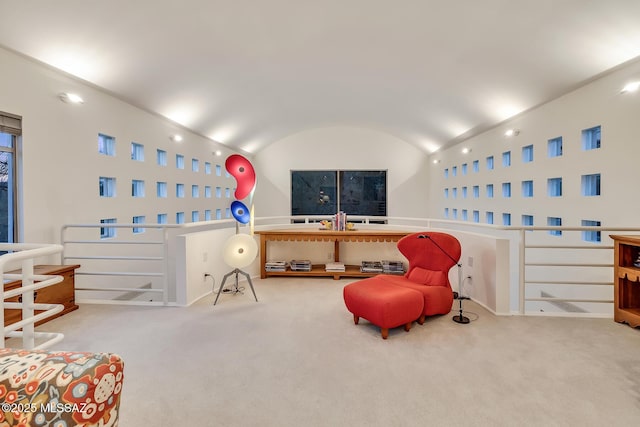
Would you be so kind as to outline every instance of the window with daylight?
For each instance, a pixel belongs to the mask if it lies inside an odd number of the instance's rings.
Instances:
[[[533,145],[529,145],[522,148],[522,161],[525,163],[532,162],[533,160]]]
[[[467,163],[463,163],[461,169],[462,176],[467,175],[468,171],[468,167]]]
[[[455,188],[452,188],[452,198],[457,198],[457,187],[453,187]]]
[[[216,220],[221,220],[222,218],[222,210],[220,209],[216,209]]]
[[[444,197],[446,200],[449,196],[449,190],[450,189],[446,188],[444,190]]]
[[[462,212],[462,220],[464,221],[468,221],[468,213],[467,209],[463,209]]]
[[[502,166],[505,167],[509,167],[511,164],[511,152],[509,151],[502,153]]]
[[[456,177],[457,175],[457,166],[453,166],[451,172],[453,177]]]
[[[601,231],[597,230],[589,230],[585,231],[582,231],[582,238],[584,241],[597,243],[601,241]],[[582,220],[581,225],[585,227],[601,227],[601,221],[590,220]]]
[[[99,195],[102,197],[115,197],[116,193],[116,178],[112,177],[99,177]]]
[[[132,223],[135,224],[144,224],[145,222],[145,216],[134,216],[132,219]],[[146,230],[145,229],[141,227],[135,227],[132,229],[133,233],[142,233]]]
[[[547,188],[548,196],[551,197],[561,197],[562,195],[562,180],[561,176],[556,178],[549,178],[547,181]]]
[[[215,168],[216,172],[216,176],[222,176],[222,170],[221,165],[217,164],[216,164]]]
[[[494,213],[490,211],[489,211],[487,212],[486,213],[486,223],[489,224],[494,224]]]
[[[531,180],[525,180],[527,181],[522,181],[522,197],[533,197],[533,181]]]
[[[550,226],[562,226],[562,218],[558,217],[547,217],[547,225]],[[560,236],[562,235],[562,231],[560,230],[549,230],[549,234],[553,236]]]
[[[177,212],[176,215],[176,223],[179,224],[184,224],[185,220],[185,216],[184,212]]]
[[[503,213],[502,215],[502,219],[503,225],[508,226],[512,225],[511,224],[511,214],[509,213]]]
[[[231,213],[230,208],[226,208],[225,211],[225,218],[229,218],[231,217]]]
[[[137,161],[144,161],[144,147],[143,145],[138,143],[132,142],[131,145],[131,159]]]
[[[198,172],[199,170],[199,160],[197,159],[192,159],[192,171],[194,172]]]
[[[144,181],[142,180],[132,180],[132,196],[135,197],[144,197],[145,195]]]
[[[231,197],[231,193],[230,188],[225,188],[225,196],[226,198],[230,198]]]
[[[157,223],[160,224],[167,224],[167,214],[165,213],[161,213],[163,214],[157,214]]]
[[[444,218],[447,219],[449,218],[449,208],[444,208]]]
[[[462,198],[465,199],[467,198],[468,190],[469,189],[465,186],[463,187],[462,188]]]
[[[474,185],[473,188],[473,197],[475,198],[479,198],[479,187],[478,185]]]
[[[22,133],[22,118],[8,113],[0,112],[0,232],[0,242],[11,243],[19,241],[18,232],[22,218],[18,208],[22,199],[22,193],[19,189],[18,184],[22,162],[19,161],[19,140]]]
[[[478,173],[479,171],[479,162],[478,160],[474,160],[473,163],[473,172]]]
[[[457,220],[458,218],[458,210],[457,208],[453,208],[452,211],[452,218],[453,220]]]
[[[157,150],[157,165],[162,166],[167,166],[167,155],[166,151],[158,149]]]
[[[100,238],[103,239],[108,238],[112,238],[116,236],[116,228],[114,227],[106,227],[106,226],[100,228]],[[107,219],[101,219],[100,222],[102,224],[114,224],[117,222],[116,218],[109,218]]]
[[[205,186],[205,198],[210,198],[212,197],[211,186]]]
[[[502,195],[504,198],[508,198],[511,197],[511,183],[503,183],[502,186]]]
[[[177,184],[176,185],[176,197],[181,198],[185,197],[185,195],[184,184],[179,183]]]
[[[597,126],[589,129],[582,130],[582,146],[583,150],[588,150],[599,149],[601,146],[601,126]]]
[[[199,186],[197,185],[192,185],[192,198],[199,198]]]
[[[473,222],[478,223],[479,223],[480,218],[479,213],[479,211],[475,210],[473,212]]]
[[[191,220],[193,222],[198,222],[199,220],[199,211],[192,211]]]
[[[167,183],[165,182],[157,182],[157,197],[160,198],[166,198],[167,196]]]
[[[444,170],[444,177],[446,180],[449,176],[449,170],[450,169],[446,168]]]
[[[581,180],[582,196],[597,196],[601,195],[601,178],[600,174],[590,174],[588,175],[582,175]]]
[[[216,187],[216,198],[221,198],[222,196],[222,188],[220,187]]]
[[[115,156],[115,138],[104,134],[98,134],[98,153],[109,156]]]
[[[487,198],[493,198],[494,196],[494,185],[492,184],[487,184],[486,187],[486,192]]]
[[[212,220],[212,211],[210,209],[206,209],[204,212],[204,219],[205,221],[209,221]]]
[[[494,168],[494,157],[492,156],[490,156],[486,158],[486,162],[487,170],[493,170]]]
[[[179,169],[184,169],[184,156],[180,154],[176,154],[176,168]]]
[[[563,141],[562,137],[558,137],[548,140],[548,157],[557,157],[562,156],[563,152]]]
[[[534,224],[534,219],[532,215],[522,215],[522,225],[525,226],[533,226]]]
[[[205,174],[210,175],[212,173],[211,164],[210,162],[205,162]]]

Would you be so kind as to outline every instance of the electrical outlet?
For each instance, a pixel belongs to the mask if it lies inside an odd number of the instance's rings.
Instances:
[[[474,257],[470,256],[468,258],[468,265],[469,267],[473,267],[473,258]]]
[[[202,258],[203,258],[203,262],[207,262],[208,258],[208,253],[206,252],[204,252]]]
[[[332,260],[333,259],[333,255],[330,251],[327,256],[328,261],[329,260]]]

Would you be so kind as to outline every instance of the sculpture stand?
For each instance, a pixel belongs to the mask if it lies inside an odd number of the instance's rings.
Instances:
[[[470,323],[470,319],[463,315],[463,305],[462,301],[469,298],[462,296],[462,264],[458,263],[457,265],[458,269],[458,277],[459,291],[456,298],[459,300],[459,315],[453,316],[452,320],[457,323],[466,324]]]
[[[238,275],[240,274],[244,275],[247,280],[249,284],[255,299],[257,303],[258,302],[256,294],[249,274],[237,268],[234,269],[234,270],[228,273],[224,276],[213,305],[215,306],[222,291],[224,287],[226,281],[231,275],[235,275],[235,283],[234,287],[230,292],[237,293],[242,293],[238,286]]]

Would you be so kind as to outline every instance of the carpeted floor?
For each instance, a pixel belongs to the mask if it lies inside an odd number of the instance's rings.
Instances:
[[[260,301],[256,303],[248,288],[244,295],[223,294],[214,308],[212,295],[187,308],[84,305],[77,311],[43,325],[40,330],[62,331],[67,337],[56,349],[117,352],[125,360],[125,379],[121,407],[120,427],[167,426],[621,426],[640,424],[640,331],[607,319],[527,317],[496,317],[471,302],[464,302],[472,324],[462,326],[450,320],[453,314],[429,319],[423,326],[415,324],[408,334],[401,328],[391,331],[388,340],[381,340],[378,328],[363,321],[356,327],[342,300],[342,289],[349,280],[273,278],[253,281]]]

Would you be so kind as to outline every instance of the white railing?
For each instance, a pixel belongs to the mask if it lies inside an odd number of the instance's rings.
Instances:
[[[35,323],[63,311],[64,306],[60,304],[49,304],[35,303],[34,291],[63,281],[62,276],[42,275],[34,275],[34,260],[40,257],[53,255],[62,251],[62,246],[58,245],[32,244],[19,244],[1,243],[0,251],[8,252],[0,257],[0,276],[3,280],[3,284],[9,281],[21,280],[22,286],[12,290],[4,291],[4,285],[0,291],[0,298],[3,308],[0,312],[0,324],[4,326],[4,338],[10,338],[22,338],[22,349],[41,349],[49,347],[61,341],[64,337],[62,333],[40,332],[35,332]],[[22,320],[5,326],[5,309],[22,309]],[[20,266],[20,272],[12,273],[6,273],[6,269],[15,269]],[[18,297],[18,301],[10,302],[5,300]],[[36,341],[45,340],[36,346]],[[3,349],[5,345],[4,339],[1,346]],[[36,315],[35,310],[42,311]]]

